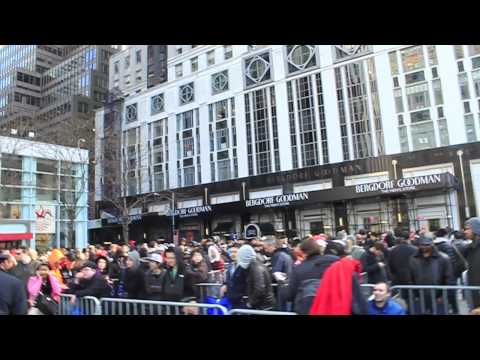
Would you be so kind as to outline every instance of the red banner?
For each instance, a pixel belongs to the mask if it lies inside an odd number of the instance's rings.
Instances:
[[[0,234],[0,241],[7,241],[26,240],[31,240],[33,237],[32,233],[3,233],[5,234]]]

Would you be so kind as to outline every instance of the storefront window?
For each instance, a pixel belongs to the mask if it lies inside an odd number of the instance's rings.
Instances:
[[[53,190],[36,189],[36,197],[37,201],[55,201],[57,198],[57,191]]]
[[[5,154],[2,154],[0,158],[0,164],[2,168],[7,169],[15,169],[22,170],[22,158],[21,156]]]
[[[21,196],[21,188],[15,187],[11,187],[3,186],[0,192],[0,201],[8,202],[11,201],[20,202],[22,197]]]
[[[57,175],[37,174],[36,185],[37,187],[42,188],[57,189],[58,183],[58,179]]]
[[[21,217],[21,212],[20,207],[19,205],[9,204],[0,204],[0,219],[20,219]]]
[[[0,184],[5,185],[21,186],[22,184],[22,172],[7,170],[2,170],[1,173],[0,180]]]

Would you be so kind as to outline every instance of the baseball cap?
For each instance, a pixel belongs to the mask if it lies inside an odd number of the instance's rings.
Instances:
[[[163,262],[163,259],[161,255],[157,253],[154,253],[150,255],[150,256],[140,259],[140,261],[145,262],[151,261],[156,262],[160,264],[164,263]]]

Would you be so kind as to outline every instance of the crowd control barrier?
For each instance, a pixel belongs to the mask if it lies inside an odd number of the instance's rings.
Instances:
[[[101,298],[100,303],[101,311],[102,315],[228,315],[228,310],[224,307],[217,304],[187,303],[183,302],[151,301],[145,300],[122,299],[108,298]]]
[[[240,309],[233,309],[227,314],[232,315],[297,315],[297,313],[291,312],[269,311],[271,310],[260,310]]]
[[[65,294],[60,294],[59,311],[58,315],[101,315],[100,301],[97,298],[89,296],[83,297],[77,297],[75,304],[70,303],[73,295]]]
[[[429,286],[425,285],[397,285],[391,287],[392,294],[398,297],[405,302],[407,309],[407,313],[411,315],[464,315],[469,314],[472,309],[460,295],[463,294],[467,299],[471,297],[473,292],[480,292],[480,286],[439,286],[433,285]]]

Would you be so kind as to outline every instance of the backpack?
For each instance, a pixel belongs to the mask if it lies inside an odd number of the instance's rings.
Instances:
[[[320,285],[321,279],[309,279],[301,282],[296,295],[295,299],[294,308],[296,313],[303,315],[308,315],[310,308],[317,293],[317,291]]]

